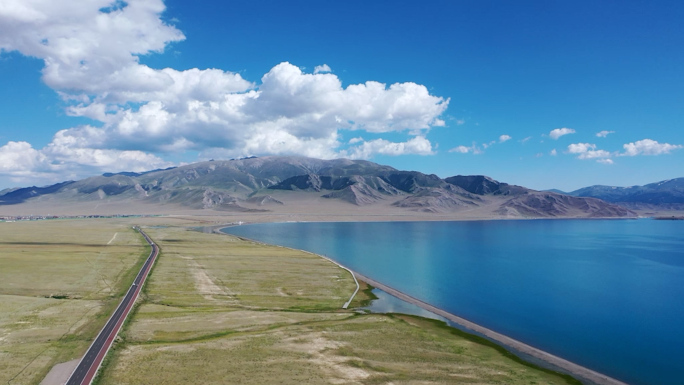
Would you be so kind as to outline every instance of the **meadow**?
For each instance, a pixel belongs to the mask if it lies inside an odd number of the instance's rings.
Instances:
[[[370,314],[360,308],[373,298],[365,283],[348,311],[341,308],[356,287],[349,272],[326,260],[309,253],[276,246],[270,246],[232,236],[195,231],[188,227],[196,221],[164,217],[136,219],[162,250],[132,314],[110,352],[95,382],[100,385],[119,384],[262,384],[266,383],[407,384],[415,383],[546,384],[577,383],[572,379],[519,362],[500,348],[429,319],[399,314]],[[39,384],[53,365],[79,358],[88,347],[134,277],[148,251],[141,237],[131,229],[131,219],[94,219],[0,223],[0,382],[11,384]]]
[[[130,284],[145,252],[141,238],[124,222],[85,219],[6,222],[0,223],[0,383],[15,384],[38,384],[54,364],[69,361],[80,357],[102,327],[126,287]]]
[[[206,234],[179,227],[146,228],[146,232],[163,248],[134,315],[122,334],[97,384],[182,384],[186,383],[225,384],[303,383],[372,384],[382,383],[555,384],[577,383],[572,379],[523,364],[496,347],[432,320],[406,315],[368,314],[358,309],[342,310],[342,305],[356,288],[351,275],[332,263],[309,253],[261,244],[227,235]],[[369,291],[361,291],[353,304],[357,306],[368,300]]]

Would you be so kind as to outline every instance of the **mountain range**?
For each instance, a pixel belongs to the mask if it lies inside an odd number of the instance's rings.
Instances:
[[[343,211],[363,209],[395,213],[410,212],[445,215],[458,215],[469,212],[476,212],[499,218],[590,217],[636,217],[635,213],[629,209],[594,197],[535,190],[500,182],[481,175],[442,178],[414,171],[405,171],[367,161],[342,159],[324,160],[301,157],[268,156],[224,161],[206,161],[168,169],[137,173],[131,172],[109,173],[76,181],[63,182],[51,186],[19,188],[0,191],[0,206],[36,204],[42,203],[52,207],[64,204],[80,204],[103,202],[117,202],[207,210],[243,212],[269,212],[292,211],[295,206],[306,210],[314,201],[319,207],[334,206]]]
[[[592,197],[633,209],[650,209],[657,208],[676,209],[680,210],[684,209],[684,178],[676,178],[640,186],[622,187],[600,185],[588,186],[565,194],[578,197]]]

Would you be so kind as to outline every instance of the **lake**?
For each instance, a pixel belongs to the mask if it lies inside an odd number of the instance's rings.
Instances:
[[[275,223],[229,227],[225,232],[265,242],[323,254],[360,273],[442,309],[546,351],[631,384],[684,384],[684,221],[639,220],[526,220],[504,221],[335,223]]]

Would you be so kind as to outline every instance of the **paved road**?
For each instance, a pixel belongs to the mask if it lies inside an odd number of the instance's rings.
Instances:
[[[138,295],[159,252],[158,246],[140,229],[136,228],[152,247],[150,254],[124,298],[88,350],[66,383],[66,385],[89,385],[92,381],[100,366],[102,361],[113,342],[117,334],[130,311]]]

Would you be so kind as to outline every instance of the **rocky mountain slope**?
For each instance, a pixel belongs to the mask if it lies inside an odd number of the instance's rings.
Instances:
[[[201,162],[180,167],[141,173],[110,173],[77,181],[65,182],[51,186],[14,189],[0,192],[0,206],[46,201],[55,203],[105,201],[133,201],[159,205],[174,204],[194,209],[242,211],[279,211],[296,200],[321,199],[334,204],[344,204],[363,207],[381,207],[397,211],[412,211],[441,214],[452,214],[472,210],[485,210],[497,217],[631,217],[635,215],[631,210],[590,197],[576,197],[550,192],[541,192],[499,182],[485,176],[456,176],[444,179],[414,171],[404,171],[366,161],[345,159],[325,160],[297,157],[255,157],[238,160]]]
[[[636,208],[651,208],[656,207],[678,209],[684,209],[684,178],[676,178],[649,184],[642,186],[621,187],[598,185],[582,188],[569,193],[568,195],[580,197],[594,197],[609,202],[615,203],[625,207]]]

